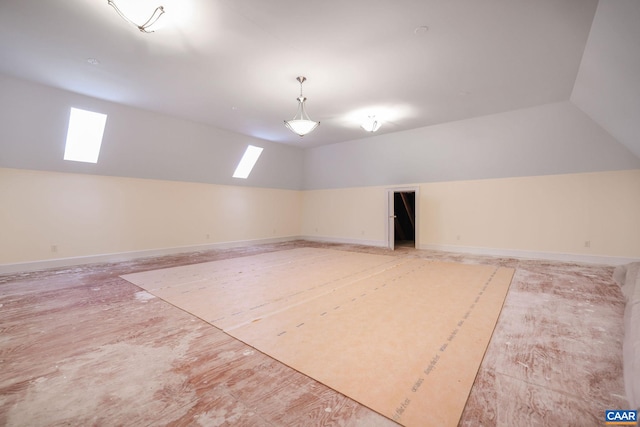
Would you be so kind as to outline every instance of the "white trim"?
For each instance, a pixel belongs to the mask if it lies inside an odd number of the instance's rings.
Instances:
[[[55,268],[75,266],[79,265],[97,263],[129,261],[133,259],[217,249],[224,249],[262,244],[279,243],[300,240],[325,243],[351,244],[387,248],[387,242],[383,240],[372,240],[314,236],[289,236],[289,237],[235,241],[198,245],[116,253],[75,257],[9,264],[0,264],[0,275],[34,271]],[[620,265],[640,261],[640,258],[635,258],[565,253],[544,252],[478,247],[469,247],[449,245],[436,245],[428,244],[422,245],[417,249],[492,256],[509,257],[523,259],[535,259],[555,261],[589,263],[587,264]]]
[[[216,249],[225,249],[262,244],[279,243],[302,239],[298,236],[289,236],[291,237],[274,238],[224,242],[198,245],[164,248],[136,251],[116,253],[62,258],[10,264],[0,264],[0,275],[34,271],[54,268],[67,267],[87,264],[129,261],[134,259],[201,251]]]
[[[617,257],[613,256],[595,255],[567,253],[545,252],[494,248],[474,247],[470,247],[450,245],[439,245],[428,244],[421,245],[419,249],[443,251],[448,252],[482,255],[492,256],[507,257],[523,259],[533,259],[568,262],[574,262],[592,264],[613,265],[621,265],[633,262],[640,261],[640,258]]]
[[[370,246],[387,248],[387,245],[385,241],[381,240],[356,239],[344,238],[331,237],[313,236],[300,236],[299,239],[302,240],[314,242],[325,243],[351,244],[355,245]]]
[[[394,242],[395,236],[392,236],[393,232],[393,228],[391,225],[391,217],[395,214],[394,210],[395,192],[412,192],[415,194],[414,213],[415,228],[414,233],[415,248],[420,248],[419,239],[419,230],[420,214],[419,210],[420,200],[420,186],[400,186],[398,187],[386,187],[387,197],[387,217],[385,223],[385,233],[386,239],[385,246],[394,251]]]

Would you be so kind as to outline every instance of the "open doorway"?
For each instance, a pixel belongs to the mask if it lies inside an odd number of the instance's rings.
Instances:
[[[388,247],[393,250],[397,247],[406,247],[417,248],[416,238],[417,234],[416,213],[416,199],[417,189],[414,188],[410,189],[392,189],[388,190],[388,210],[389,214],[388,229]]]

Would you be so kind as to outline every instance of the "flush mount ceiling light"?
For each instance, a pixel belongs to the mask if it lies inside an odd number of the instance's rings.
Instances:
[[[113,0],[107,0],[109,5],[113,7],[118,14],[126,21],[130,23],[136,27],[142,32],[147,33],[151,33],[155,31],[148,29],[152,26],[157,22],[161,15],[165,13],[163,6],[160,6],[156,8],[148,20],[144,23],[140,25],[137,24],[127,17],[117,6]]]
[[[365,131],[372,132],[372,133],[377,131],[381,126],[381,122],[374,116],[368,116],[368,117],[361,125],[361,126]]]
[[[284,121],[287,128],[301,137],[313,131],[321,122],[316,122],[310,119],[305,110],[305,103],[306,99],[302,93],[302,84],[307,79],[303,76],[298,76],[297,80],[300,84],[300,95],[297,99],[298,103],[298,109],[296,114],[292,120]]]

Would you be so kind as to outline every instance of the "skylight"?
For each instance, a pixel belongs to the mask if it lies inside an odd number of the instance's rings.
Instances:
[[[97,113],[75,108],[71,108],[67,137],[64,156],[64,160],[93,163],[97,163],[107,116],[106,114]]]
[[[261,154],[264,148],[249,145],[246,150],[235,171],[233,175],[234,178],[240,178],[245,179],[248,177]]]

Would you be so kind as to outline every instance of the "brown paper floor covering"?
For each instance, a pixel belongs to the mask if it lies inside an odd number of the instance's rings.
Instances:
[[[170,303],[208,322],[261,351],[365,405],[403,425],[412,426],[453,426],[457,425],[503,304],[514,270],[497,266],[464,264],[317,248],[294,249],[126,275],[121,277]]]

